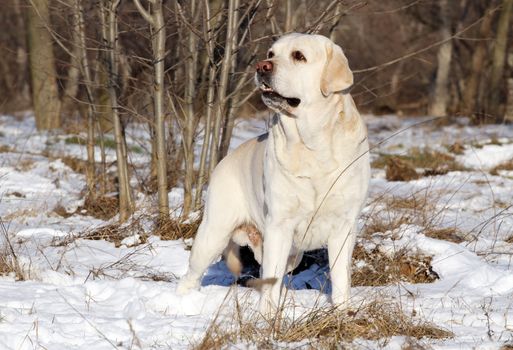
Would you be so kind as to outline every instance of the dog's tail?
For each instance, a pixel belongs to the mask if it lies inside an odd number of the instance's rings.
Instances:
[[[231,239],[223,254],[227,266],[234,276],[238,278],[241,274],[243,266],[240,257],[240,249],[239,245],[234,242]]]

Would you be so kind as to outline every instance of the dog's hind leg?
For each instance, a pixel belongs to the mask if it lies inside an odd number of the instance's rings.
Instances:
[[[177,293],[182,295],[186,293],[191,289],[199,288],[202,276],[212,262],[222,254],[224,249],[228,246],[233,228],[233,226],[229,226],[224,222],[218,218],[214,218],[214,220],[209,220],[209,218],[205,218],[200,226],[191,251],[189,262],[189,269],[187,273],[180,281],[177,288]]]

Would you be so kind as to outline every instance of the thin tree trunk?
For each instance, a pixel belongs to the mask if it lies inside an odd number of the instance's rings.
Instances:
[[[195,34],[190,31],[188,39],[188,57],[186,61],[186,88],[185,103],[186,105],[184,145],[185,168],[184,189],[184,199],[183,216],[186,217],[192,209],[194,201],[193,196],[194,172],[194,136],[196,123],[196,119],[194,107],[194,101],[196,89],[196,82],[198,55],[197,44],[197,38]],[[197,13],[197,4],[195,0],[190,1],[190,16],[194,24]]]
[[[72,33],[71,38],[71,49],[69,61],[69,66],[63,94],[61,111],[66,114],[72,114],[77,108],[77,104],[76,97],[78,92],[81,67],[80,68],[81,56],[81,51],[85,48],[81,47],[79,28],[80,15],[77,11],[76,7],[80,5],[75,2],[73,10],[71,29]]]
[[[81,3],[82,0],[74,0],[74,14],[76,18],[78,40],[77,44],[80,49],[77,51],[80,69],[84,78],[84,83],[87,99],[87,156],[86,179],[88,191],[88,194],[93,200],[96,196],[95,156],[95,134],[94,130],[95,126],[95,121],[96,109],[91,88],[92,82],[89,63],[87,56],[86,40],[85,35],[85,28],[83,10]]]
[[[443,116],[447,114],[447,108],[449,101],[449,91],[448,86],[453,47],[453,42],[449,40],[452,35],[451,30],[451,25],[449,15],[449,0],[441,0],[440,9],[440,15],[442,16],[443,22],[441,31],[443,40],[448,40],[440,46],[437,57],[437,70],[434,90],[429,107],[429,114],[436,116]]]
[[[151,12],[147,12],[142,6],[139,0],[133,0],[139,12],[150,25],[153,31],[152,36],[153,61],[154,71],[154,88],[153,97],[154,103],[156,142],[157,149],[155,153],[157,158],[156,162],[157,168],[158,197],[159,209],[159,219],[163,222],[169,218],[169,211],[167,181],[167,163],[165,133],[165,125],[163,108],[164,76],[165,42],[166,36],[165,24],[163,19],[162,0],[156,0],[151,2]]]
[[[484,63],[487,51],[487,42],[485,39],[490,35],[492,26],[493,18],[492,13],[488,11],[484,17],[479,30],[481,40],[477,42],[475,50],[472,57],[472,62],[470,75],[465,86],[462,110],[468,114],[472,114],[476,113],[477,99],[477,95],[480,79],[481,81],[481,74],[484,68]]]
[[[17,62],[18,70],[16,76],[17,77],[16,86],[19,92],[21,101],[26,102],[30,101],[30,87],[28,83],[27,74],[27,68],[28,56],[27,51],[22,39],[23,42],[18,43],[17,50]],[[17,32],[21,35],[21,38],[25,38],[26,36],[24,18],[22,14],[21,6],[19,0],[14,0],[14,6],[13,6],[16,18],[16,27]]]
[[[505,115],[504,119],[509,122],[513,122],[513,45],[510,45],[509,50],[508,57],[507,62],[508,60],[509,76],[507,80],[507,98],[505,111]]]
[[[292,0],[286,0],[286,10],[285,23],[285,27],[284,32],[291,32],[294,26],[293,21],[294,23],[294,18],[292,8]]]
[[[125,136],[119,115],[116,86],[118,81],[118,58],[117,37],[118,33],[117,26],[117,16],[116,12],[121,0],[109,0],[108,14],[105,14],[105,6],[103,1],[101,6],[104,41],[107,45],[107,59],[109,78],[108,88],[110,100],[116,145],[116,151],[118,172],[119,190],[120,223],[126,221],[132,213],[134,208],[129,181],[126,144]]]
[[[491,93],[488,104],[488,112],[495,116],[496,121],[500,121],[500,101],[501,94],[503,90],[501,84],[504,78],[504,69],[507,50],[507,44],[510,19],[513,6],[513,0],[503,0],[502,7],[497,29],[497,34],[494,48],[492,69],[490,86],[488,91]]]
[[[226,116],[225,117],[225,123],[223,129],[222,137],[219,154],[219,160],[226,156],[229,149],[230,142],[234,125],[236,107],[240,98],[240,90],[238,89],[234,90],[233,83],[233,79],[232,77],[231,81],[231,85],[229,81],[227,88],[231,88],[229,89],[236,94],[232,97],[225,98],[226,102],[224,107]],[[230,41],[232,56],[230,66],[230,72],[229,76],[233,77],[237,64],[238,27],[236,25],[231,35],[232,37]],[[234,0],[234,7],[233,22],[237,24],[239,21],[238,11],[239,5],[239,0]],[[245,79],[244,74],[240,79]]]
[[[207,56],[209,63],[208,85],[207,96],[207,100],[204,137],[200,157],[200,161],[198,174],[198,178],[196,186],[195,201],[194,205],[197,210],[201,205],[203,188],[206,182],[207,156],[211,139],[212,123],[212,119],[215,97],[215,81],[217,70],[214,61],[214,46],[212,30],[210,23],[212,19],[210,13],[210,7],[209,0],[204,0],[204,4],[203,33],[206,44],[207,52]]]
[[[60,111],[61,103],[59,99],[56,78],[55,60],[54,57],[52,40],[49,31],[50,16],[49,15],[49,0],[30,0],[30,5],[27,12],[27,29],[30,71],[32,86],[32,98],[36,120],[36,125],[39,130],[46,129],[54,129],[60,127]]]
[[[211,146],[210,159],[210,173],[211,173],[219,161],[219,155],[221,123],[226,110],[226,99],[229,75],[231,68],[234,33],[235,15],[235,8],[236,0],[228,0],[228,17],[226,33],[225,47],[225,51],[221,67],[219,82],[216,111],[214,122],[213,138]]]

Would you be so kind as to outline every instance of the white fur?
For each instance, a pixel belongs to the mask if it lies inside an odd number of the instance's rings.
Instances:
[[[268,134],[244,143],[220,162],[211,177],[204,217],[191,252],[189,271],[180,281],[177,291],[181,293],[199,286],[201,277],[210,264],[220,256],[231,240],[240,245],[250,245],[262,267],[262,282],[260,310],[267,315],[278,307],[282,294],[282,279],[285,273],[296,266],[302,252],[327,246],[328,250],[332,285],[332,300],[337,306],[346,307],[349,298],[351,257],[356,235],[355,223],[366,198],[370,174],[366,128],[349,94],[338,91],[320,91],[323,80],[336,80],[336,86],[351,86],[352,74],[341,49],[325,37],[316,35],[289,34],[272,45],[274,70],[272,74],[272,88],[282,96],[300,98],[301,102],[296,108],[267,103],[275,112]],[[244,224],[254,225],[262,234],[262,242],[253,242],[237,228]],[[325,73],[336,58],[346,71]],[[297,62],[290,54],[298,49],[306,56],[307,62]]]

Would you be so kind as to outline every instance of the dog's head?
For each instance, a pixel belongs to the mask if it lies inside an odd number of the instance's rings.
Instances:
[[[266,60],[258,62],[256,66],[257,71],[255,77],[256,83],[262,93],[263,102],[269,107],[274,110],[294,115],[301,109],[322,101],[333,93],[348,89],[353,83],[353,75],[349,67],[347,59],[340,47],[324,36],[292,33],[277,40],[268,51]]]

